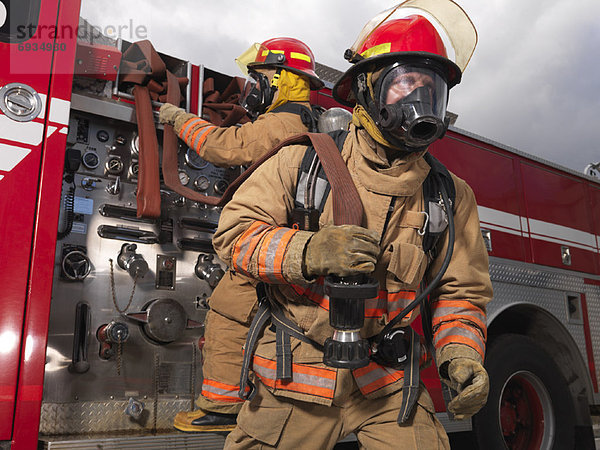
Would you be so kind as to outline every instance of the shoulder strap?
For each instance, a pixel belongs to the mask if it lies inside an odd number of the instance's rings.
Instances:
[[[309,132],[317,132],[317,125],[319,114],[316,109],[307,107],[307,106],[294,102],[288,102],[270,111],[273,113],[277,113],[284,112],[291,113],[299,115],[302,121],[307,127]]]
[[[446,167],[438,160],[429,153],[426,153],[424,158],[431,168],[429,173],[423,183],[423,191],[425,210],[427,214],[428,222],[424,230],[423,243],[423,249],[425,253],[430,252],[435,246],[436,242],[447,226],[447,217],[441,204],[440,183],[444,186],[453,208],[455,203],[456,193],[455,187],[450,173]]]

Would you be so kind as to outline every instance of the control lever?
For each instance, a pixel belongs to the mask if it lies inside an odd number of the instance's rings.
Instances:
[[[76,307],[75,321],[73,338],[72,361],[68,368],[70,372],[82,374],[88,371],[90,367],[87,356],[87,350],[89,335],[89,330],[91,319],[90,309],[87,303],[79,302]]]
[[[117,258],[118,265],[123,269],[128,271],[129,275],[133,278],[137,277],[142,278],[145,276],[149,269],[148,265],[143,256],[137,253],[136,254],[137,246],[138,245],[126,243],[122,245],[121,250]]]
[[[323,362],[328,366],[333,367],[355,369],[369,365],[370,347],[368,341],[360,337],[360,330],[364,324],[365,312],[365,300],[377,297],[378,291],[378,282],[360,275],[340,278],[331,275],[324,278],[324,293],[329,296],[329,318],[330,324],[335,330],[332,338],[328,338],[324,344],[324,351]]]
[[[121,189],[120,184],[120,177],[116,177],[114,181],[112,183],[108,184],[105,191],[111,195],[117,195],[119,194]]]
[[[81,181],[81,185],[83,189],[87,191],[91,191],[95,189],[96,187],[96,183],[100,183],[102,180],[98,178],[86,177],[84,177]]]
[[[200,254],[198,257],[197,262],[195,266],[195,273],[197,277],[207,282],[211,288],[215,288],[219,282],[223,277],[225,273],[221,266],[213,262],[214,256],[213,254]]]

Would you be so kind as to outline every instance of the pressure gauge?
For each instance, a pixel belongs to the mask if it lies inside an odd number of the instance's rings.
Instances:
[[[199,156],[197,152],[193,148],[188,148],[185,156],[185,160],[188,166],[194,169],[199,170],[205,168],[209,163]]]
[[[128,177],[131,179],[137,179],[139,171],[139,164],[137,160],[132,160],[128,172]]]
[[[117,175],[121,174],[124,168],[124,164],[123,163],[119,157],[111,157],[106,161],[105,166],[105,168],[107,173],[113,175]]]
[[[82,162],[85,167],[89,169],[94,169],[98,167],[99,163],[99,159],[98,155],[94,152],[90,151],[86,151],[82,157]]]
[[[99,130],[96,135],[97,139],[101,142],[104,143],[108,141],[109,139],[109,133],[105,130]]]
[[[216,182],[214,188],[216,193],[217,192],[218,194],[222,194],[225,192],[229,185],[227,181],[222,179]]]
[[[181,184],[185,186],[186,185],[189,183],[190,179],[189,175],[184,171],[182,170],[180,171],[179,172],[179,177]]]
[[[194,181],[194,185],[195,189],[202,192],[202,191],[206,191],[210,186],[210,180],[205,176],[198,176]]]

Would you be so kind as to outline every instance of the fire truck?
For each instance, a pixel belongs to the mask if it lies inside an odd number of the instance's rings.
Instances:
[[[80,30],[90,26],[79,18],[80,0],[2,0],[0,12],[0,245],[1,256],[0,383],[0,448],[220,448],[225,440],[221,434],[177,434],[170,425],[176,412],[193,409],[202,381],[201,341],[208,298],[226,268],[212,250],[211,238],[219,218],[219,208],[191,200],[160,184],[161,212],[158,218],[138,217],[136,207],[141,148],[135,101],[121,71],[123,55],[133,43],[101,37],[88,40]],[[600,297],[600,183],[596,179],[453,127],[430,151],[472,187],[477,197],[482,232],[489,254],[494,297],[488,308],[488,345],[486,365],[492,384],[487,406],[471,420],[453,421],[447,416],[435,367],[423,373],[440,419],[449,433],[470,431],[481,447],[518,449],[583,448],[593,445],[592,418],[600,405],[596,361],[600,355]],[[181,107],[203,114],[207,82],[215,92],[225,91],[233,78],[198,64],[159,54],[167,69],[185,83]],[[181,184],[218,198],[243,169],[220,169],[210,164],[179,142],[178,173]],[[312,102],[327,108],[337,106],[330,93],[338,71],[319,65],[326,87],[313,95]],[[156,121],[160,99],[151,103]],[[161,137],[163,128],[155,122],[156,133]]]

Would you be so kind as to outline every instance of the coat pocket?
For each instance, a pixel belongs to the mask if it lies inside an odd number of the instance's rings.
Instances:
[[[418,246],[404,242],[399,242],[394,244],[391,258],[387,270],[388,271],[386,279],[388,292],[392,292],[399,289],[417,289],[424,274],[427,266],[427,261],[424,253]]]
[[[213,292],[209,300],[209,305],[212,310],[230,319],[240,323],[249,325],[256,310],[258,300],[254,281],[248,278],[240,275],[227,272],[216,287]]]
[[[276,447],[292,410],[292,404],[268,405],[261,404],[258,408],[251,405],[243,414],[238,415],[237,424],[245,433],[258,441],[266,444],[272,447]]]

